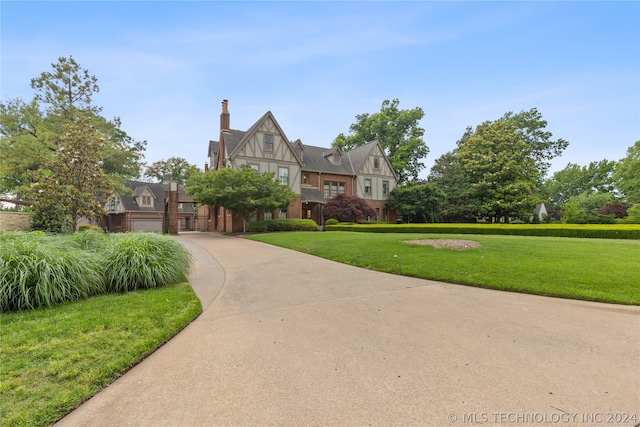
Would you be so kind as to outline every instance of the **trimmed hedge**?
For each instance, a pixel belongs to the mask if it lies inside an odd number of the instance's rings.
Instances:
[[[450,224],[352,224],[342,223],[337,225],[325,225],[325,231],[347,231],[385,233],[422,233],[445,234],[481,234],[556,237],[593,238],[614,239],[625,239],[640,240],[640,225],[628,224],[599,225],[595,224],[580,225],[576,224]]]
[[[312,219],[285,219],[281,220],[268,220],[256,222],[251,222],[247,224],[247,232],[268,232],[291,231],[319,231],[319,226]]]

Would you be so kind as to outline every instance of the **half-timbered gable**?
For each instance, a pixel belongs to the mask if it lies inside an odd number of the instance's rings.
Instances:
[[[257,121],[247,132],[236,132],[232,139],[234,141],[233,145],[227,145],[228,157],[227,167],[238,168],[247,165],[262,173],[266,172],[273,173],[281,183],[287,185],[296,193],[300,194],[301,167],[300,162],[292,146],[271,112],[267,112],[264,116]]]
[[[349,153],[354,169],[354,173],[357,177],[356,190],[356,194],[364,199],[384,201],[396,185],[397,179],[395,173],[382,148],[377,140],[351,150]]]

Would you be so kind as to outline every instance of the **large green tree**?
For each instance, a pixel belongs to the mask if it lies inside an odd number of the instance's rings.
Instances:
[[[556,140],[552,139],[552,133],[546,130],[547,121],[543,119],[541,114],[535,107],[527,111],[522,111],[516,114],[512,112],[508,112],[501,118],[498,121],[508,122],[514,125],[527,147],[527,156],[534,160],[541,177],[545,176],[550,166],[550,160],[561,155],[569,144],[569,142],[561,138]]]
[[[510,111],[497,120],[485,122],[475,128],[468,127],[456,145],[456,149],[437,160],[429,176],[429,181],[437,185],[446,195],[444,214],[449,218],[459,220],[463,217],[491,216],[495,218],[528,217],[535,204],[541,200],[540,188],[542,180],[548,169],[550,160],[561,154],[569,143],[562,139],[552,140],[553,135],[545,130],[547,122],[543,120],[541,115],[535,108],[515,114]]]
[[[395,211],[402,216],[407,223],[416,222],[437,222],[441,220],[442,213],[441,208],[444,198],[444,194],[433,184],[425,183],[419,184],[407,183],[403,185],[395,187],[391,192],[385,202],[386,207]]]
[[[425,116],[422,108],[418,107],[408,110],[402,110],[398,108],[398,99],[384,101],[379,112],[372,114],[365,113],[356,116],[357,123],[351,124],[349,134],[340,133],[333,142],[333,146],[349,150],[377,139],[382,147],[397,175],[400,183],[409,180],[416,180],[420,171],[425,167],[421,160],[427,156],[429,150],[423,139],[424,131],[417,123]]]
[[[632,146],[628,148],[626,156],[617,163],[613,176],[617,188],[623,196],[626,202],[630,204],[640,204],[640,139]]]
[[[186,159],[179,157],[170,157],[169,159],[157,161],[148,166],[145,171],[145,176],[152,178],[160,182],[166,179],[185,181],[193,171],[197,170],[196,166],[189,163]]]
[[[612,193],[614,190],[614,183],[613,172],[617,162],[605,160],[592,162],[587,166],[580,166],[576,164],[570,163],[563,169],[554,173],[551,178],[546,180],[543,187],[543,191],[551,207],[558,208],[569,201],[572,198],[584,193],[600,192],[601,193]]]
[[[477,217],[481,213],[481,208],[479,202],[475,196],[475,191],[472,185],[471,179],[463,167],[457,154],[457,149],[444,154],[440,158],[436,159],[428,177],[427,181],[439,189],[444,196],[442,204],[442,215],[449,221],[460,221],[465,219]]]
[[[226,168],[204,172],[195,172],[189,175],[186,185],[186,190],[198,203],[214,207],[223,207],[243,217],[243,230],[246,231],[246,224],[251,214],[263,211],[273,210],[286,207],[296,199],[296,195],[290,188],[275,181],[273,173],[259,173],[249,167],[244,166],[241,170]]]
[[[115,191],[115,184],[102,169],[100,164],[104,141],[98,132],[87,117],[79,117],[76,122],[65,125],[66,133],[58,138],[56,152],[51,155],[46,164],[33,173],[35,178],[28,195],[34,202],[33,208],[37,213],[36,217],[49,219],[40,227],[50,231],[73,231],[80,219],[100,217],[103,213],[101,201]],[[50,220],[56,220],[55,224],[50,224]]]
[[[101,154],[101,167],[104,172],[121,180],[139,177],[142,166],[146,142],[135,141],[121,129],[121,123],[119,118],[108,120],[98,114],[101,109],[93,105],[92,95],[98,91],[97,79],[82,68],[71,58],[59,58],[57,63],[52,64],[53,71],[43,73],[30,83],[36,94],[33,100],[27,102],[19,98],[13,99],[0,103],[0,151],[2,155],[0,163],[0,191],[4,192],[19,193],[27,190],[35,175],[28,173],[44,167],[58,149],[59,137],[66,133],[65,126],[76,122],[80,116],[90,119],[91,123],[104,141]]]
[[[509,217],[522,217],[532,211],[537,201],[536,191],[540,176],[540,172],[528,149],[527,143],[518,131],[514,123],[508,121],[484,122],[468,137],[459,142],[457,150],[460,162],[469,178],[475,193],[474,195],[483,215],[493,217],[497,220],[501,218],[507,221]]]

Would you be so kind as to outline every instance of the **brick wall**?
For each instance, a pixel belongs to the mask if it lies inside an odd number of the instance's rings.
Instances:
[[[31,221],[31,214],[27,213],[20,212],[0,211],[0,231],[4,232],[13,231],[30,231]]]

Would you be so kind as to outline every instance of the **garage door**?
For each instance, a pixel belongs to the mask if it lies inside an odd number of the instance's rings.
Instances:
[[[132,222],[132,231],[155,232],[162,233],[163,228],[162,219],[133,219]]]

